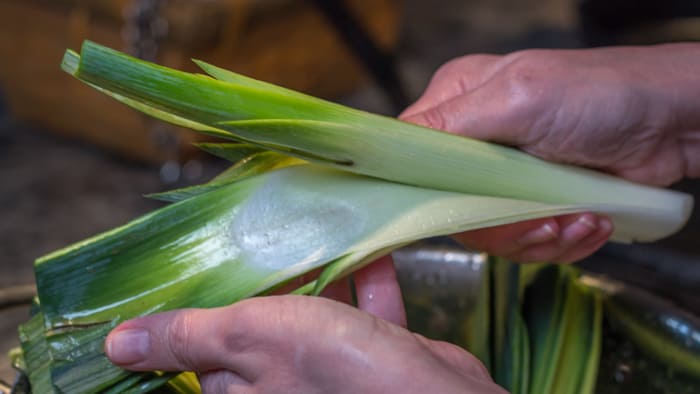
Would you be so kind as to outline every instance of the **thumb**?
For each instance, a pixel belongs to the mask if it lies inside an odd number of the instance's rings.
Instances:
[[[535,105],[531,105],[528,101],[515,98],[503,93],[503,89],[494,89],[487,85],[462,95],[436,103],[432,106],[423,106],[420,111],[408,110],[400,117],[404,121],[468,137],[514,146],[520,146],[527,145],[533,137],[531,130],[542,116]]]
[[[105,344],[106,355],[114,363],[125,368],[133,370],[198,371],[228,368],[232,361],[226,348],[224,328],[230,326],[226,313],[218,313],[214,310],[192,309],[183,309],[135,319],[121,324],[108,335]]]
[[[339,343],[349,344],[356,337],[376,330],[375,318],[347,305],[318,297],[294,296],[272,296],[247,299],[226,307],[210,309],[185,309],[162,313],[135,319],[121,324],[110,333],[105,342],[105,353],[112,362],[126,369],[142,371],[149,370],[206,372],[218,370],[228,370],[248,382],[254,382],[269,367],[269,360],[274,359],[285,365],[293,365],[298,354],[296,350],[300,346],[309,349],[336,349]]]

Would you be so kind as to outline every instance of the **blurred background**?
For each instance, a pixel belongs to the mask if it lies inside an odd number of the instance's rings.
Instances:
[[[141,195],[208,180],[227,165],[194,150],[191,144],[201,138],[190,132],[149,119],[86,87],[60,71],[59,64],[65,48],[77,49],[84,38],[172,67],[194,71],[190,58],[198,58],[237,72],[370,111],[394,116],[419,96],[435,69],[455,56],[477,53],[504,53],[527,48],[565,48],[700,40],[700,1],[685,0],[293,0],[0,0],[0,308],[0,355],[15,345],[16,325],[27,318],[27,309],[18,302],[33,288],[32,260],[50,251],[121,224],[161,205]],[[648,289],[700,315],[700,219],[696,213],[684,232],[656,244],[627,246],[611,245],[580,264],[584,269],[613,276]],[[0,380],[11,380],[13,374],[4,357],[0,356]],[[698,181],[685,181],[675,187],[698,195]]]

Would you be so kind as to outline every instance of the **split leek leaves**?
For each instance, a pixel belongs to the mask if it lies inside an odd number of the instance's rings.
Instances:
[[[481,302],[491,305],[493,311],[489,335],[492,346],[490,370],[495,382],[514,394],[542,393],[561,394],[590,394],[594,392],[600,358],[602,331],[602,297],[582,283],[578,271],[572,267],[539,265],[522,266],[493,257],[490,262],[491,279],[493,290],[490,297],[482,297]]]
[[[362,265],[379,252],[385,252],[416,239],[520,220],[569,212],[576,208],[434,190],[383,181],[308,164],[298,164],[218,184],[205,191],[144,216],[126,225],[53,253],[38,260],[35,268],[44,336],[49,351],[38,354],[39,366],[49,366],[29,375],[34,383],[48,382],[60,392],[98,392],[123,384],[134,377],[109,363],[102,352],[104,335],[119,322],[137,316],[183,307],[211,307],[225,305],[260,293],[318,267],[328,267],[338,275]],[[30,351],[25,356],[29,359],[38,355]]]
[[[673,233],[684,224],[692,208],[692,198],[684,194],[639,185],[583,169],[548,163],[513,149],[453,135],[352,109],[251,79],[201,62],[197,62],[211,77],[178,71],[139,60],[86,40],[80,54],[68,50],[62,68],[77,78],[150,115],[207,133],[240,140],[337,169],[423,187],[473,194],[577,206],[582,209],[609,214],[615,223],[614,239],[622,241],[651,241]]]
[[[571,393],[590,394],[594,392],[600,358],[602,331],[602,304],[601,297],[581,283],[577,271],[571,267],[561,266],[547,266],[538,270],[525,292],[524,316],[530,336],[531,362],[531,369],[529,393],[558,394]]]
[[[492,274],[493,292],[492,302],[493,312],[493,374],[494,380],[508,391],[514,394],[529,394],[530,362],[529,338],[522,314],[522,302],[520,296],[521,279],[520,266],[498,258],[493,258],[490,265]]]

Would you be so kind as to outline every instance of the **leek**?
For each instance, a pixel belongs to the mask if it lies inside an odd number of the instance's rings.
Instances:
[[[328,283],[363,266],[377,256],[418,239],[527,220],[589,210],[609,214],[616,224],[614,238],[621,241],[651,241],[671,234],[685,223],[692,207],[692,198],[685,194],[638,185],[595,172],[548,163],[512,149],[452,135],[351,109],[261,82],[198,62],[209,76],[186,73],[147,63],[87,41],[79,54],[68,50],[62,67],[72,75],[129,106],[163,120],[208,134],[245,143],[203,144],[203,149],[238,163],[205,185],[151,195],[174,203],[120,227],[39,258],[35,265],[39,304],[33,318],[20,328],[25,360],[32,385],[42,392],[145,392],[166,383],[172,375],[128,373],[109,363],[101,350],[105,335],[122,320],[181,307],[215,307],[263,293],[316,268],[324,269],[318,280],[295,291],[301,294],[318,294]],[[526,360],[530,347],[526,341],[528,329],[513,307],[507,309],[516,347],[496,355],[495,366],[511,360]],[[531,386],[551,385],[553,376],[533,377]],[[518,283],[510,284],[508,300],[518,299]],[[529,384],[516,376],[518,392],[526,392]],[[178,388],[186,393],[188,380],[180,377]],[[539,360],[535,349],[535,368]]]
[[[492,355],[480,355],[483,360],[493,359],[490,370],[495,382],[513,394],[590,394],[594,392],[601,352],[602,326],[602,296],[581,282],[579,273],[572,267],[536,265],[524,270],[522,266],[510,263],[501,259],[491,259],[490,268],[493,291],[491,295],[480,299],[481,304],[490,305],[493,310],[490,324],[493,328],[490,333]],[[479,348],[479,343],[466,343],[466,349]],[[488,341],[488,335],[483,339]]]

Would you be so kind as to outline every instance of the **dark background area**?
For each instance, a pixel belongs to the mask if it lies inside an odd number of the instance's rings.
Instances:
[[[692,1],[653,1],[479,0],[468,1],[448,0],[408,0],[397,2],[400,25],[396,42],[391,51],[373,51],[371,42],[363,41],[361,23],[347,26],[333,10],[325,10],[337,26],[334,34],[350,34],[344,42],[354,49],[353,57],[364,74],[355,89],[332,99],[356,107],[376,112],[395,115],[400,106],[417,98],[432,74],[442,63],[456,56],[477,53],[504,53],[527,48],[577,48],[596,45],[641,44],[700,39],[700,3]],[[40,124],[16,118],[1,99],[4,86],[0,85],[0,289],[33,283],[32,263],[38,256],[126,222],[161,205],[141,195],[208,180],[227,165],[212,158],[200,157],[145,163],[93,144],[83,139],[60,136]],[[680,234],[656,244],[627,246],[611,245],[581,264],[585,268],[636,283],[668,297],[690,310],[700,313],[700,219],[696,213],[690,223]],[[27,312],[25,306],[0,309],[0,355],[16,343],[15,325],[24,320]],[[698,195],[700,182],[689,180],[675,187]],[[0,380],[10,380],[12,375],[4,356],[0,356]],[[22,45],[23,37],[0,27],[0,31]],[[0,67],[9,67],[4,59]]]

